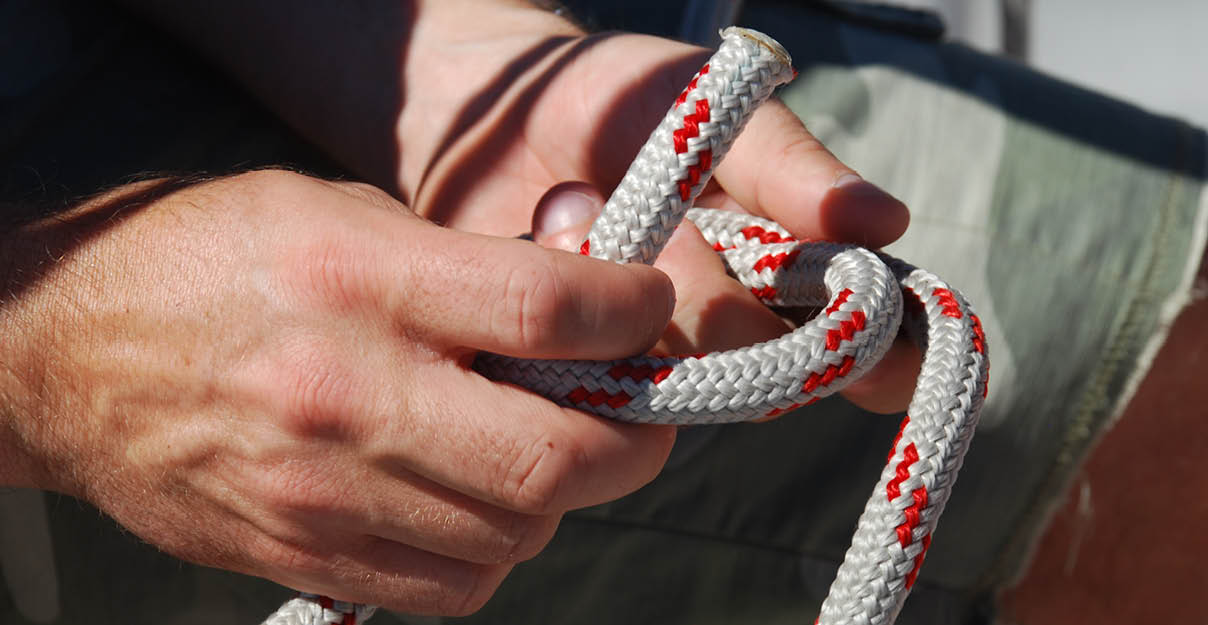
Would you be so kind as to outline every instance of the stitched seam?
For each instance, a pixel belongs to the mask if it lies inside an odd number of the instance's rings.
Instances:
[[[1043,482],[1035,491],[1013,527],[1018,530],[1003,541],[1003,546],[974,588],[984,590],[1022,574],[1031,559],[1031,553],[1047,526],[1046,519],[1064,503],[1063,494],[1098,438],[1105,433],[1105,428],[1097,428],[1112,419],[1114,413],[1125,408],[1109,403],[1109,391],[1127,360],[1138,355],[1145,342],[1141,332],[1154,298],[1160,294],[1152,285],[1152,277],[1171,260],[1166,244],[1176,226],[1175,207],[1187,184],[1184,178],[1197,175],[1190,168],[1193,162],[1187,140],[1190,127],[1185,127],[1175,160],[1177,173],[1171,176],[1162,201],[1158,206],[1158,222],[1153,235],[1154,246],[1141,280],[1117,330],[1104,351],[1105,356],[1090,376],[1090,382],[1077,403],[1063,435],[1063,440]]]

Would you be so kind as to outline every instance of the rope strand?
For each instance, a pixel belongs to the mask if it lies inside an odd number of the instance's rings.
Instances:
[[[788,53],[771,38],[748,29],[726,28],[722,45],[685,88],[638,154],[583,244],[581,253],[616,262],[652,263],[683,218],[690,219],[719,253],[731,274],[768,305],[825,307],[818,316],[778,339],[726,352],[658,358],[649,356],[610,361],[524,360],[482,353],[474,367],[489,379],[519,384],[563,405],[629,422],[683,424],[734,422],[781,414],[836,392],[871,368],[887,351],[903,322],[924,353],[922,369],[909,410],[818,617],[819,625],[892,624],[915,581],[971,439],[986,392],[989,361],[982,326],[963,297],[935,275],[891,257],[851,245],[798,241],[776,222],[734,212],[691,208],[693,203],[755,109],[794,75]],[[367,608],[303,594],[264,622],[269,625],[356,624],[373,612]]]

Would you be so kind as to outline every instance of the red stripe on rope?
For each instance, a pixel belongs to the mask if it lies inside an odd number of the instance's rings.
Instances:
[[[973,342],[974,349],[979,353],[984,354],[985,352],[986,339],[982,325],[979,318],[976,314],[970,314],[970,319],[972,323],[973,331],[974,335]]]
[[[914,565],[911,571],[905,578],[905,585],[907,589],[911,588],[917,579],[918,574],[925,557],[927,551],[931,543],[931,535],[927,533],[922,540],[923,549],[915,556]]]
[[[828,316],[838,311],[841,306],[845,303],[853,292],[851,289],[844,289],[839,292],[834,301],[824,312]]]
[[[777,288],[770,286],[758,287],[760,288],[752,287],[750,290],[756,297],[762,300],[771,300],[775,298],[777,294]]]
[[[710,68],[709,64],[705,64],[701,69],[693,78],[677,98],[675,102],[675,106],[680,106],[686,101],[687,97],[697,86],[698,81],[700,77],[708,73]]]
[[[633,398],[623,391],[621,391],[614,395],[607,392],[602,389],[592,392],[588,391],[585,387],[581,386],[569,392],[566,397],[573,403],[583,403],[585,402],[594,407],[606,404],[615,409],[622,407],[631,401]]]
[[[950,290],[941,288],[937,288],[933,291],[932,295],[937,298],[942,309],[941,314],[952,318],[959,319],[963,317],[958,303]]]
[[[696,101],[694,113],[690,113],[683,118],[684,127],[672,132],[674,149],[677,154],[682,154],[688,151],[687,139],[699,137],[699,124],[709,121],[709,103],[706,98]]]
[[[764,269],[778,270],[782,267],[789,267],[795,261],[801,250],[794,250],[791,252],[765,255],[757,260],[751,269],[756,273]]]
[[[699,124],[707,122],[711,119],[708,98],[696,101],[695,111],[683,116],[684,127],[673,132],[673,141],[675,152],[680,155],[688,151],[687,140],[699,136]],[[687,202],[691,196],[691,190],[699,181],[703,173],[711,169],[712,163],[712,154],[711,149],[705,149],[698,154],[698,164],[688,166],[686,179],[677,181],[678,188],[681,201]],[[690,93],[696,89],[699,79],[710,71],[706,63],[677,98],[675,105],[680,106],[686,102]]]
[[[672,366],[665,366],[657,368],[645,365],[635,367],[626,363],[619,363],[611,368],[608,373],[615,380],[619,381],[626,377],[638,382],[645,380],[651,380],[656,384],[664,380],[672,371]]]
[[[786,236],[774,231],[768,231],[762,227],[757,225],[753,225],[742,229],[740,232],[747,240],[756,239],[763,244],[796,241],[792,236]]]
[[[909,478],[909,467],[919,459],[915,445],[911,442],[903,451],[904,459],[898,465],[895,470],[895,476],[887,485],[887,494],[890,501],[900,496],[900,484],[905,480]]]
[[[841,322],[838,328],[828,330],[826,338],[826,348],[830,351],[836,351],[840,348],[841,341],[848,341],[852,340],[857,332],[865,328],[866,317],[863,311],[857,310],[851,313],[850,319]]]
[[[695,112],[684,116],[684,127],[673,132],[674,149],[677,154],[682,154],[688,151],[687,140],[699,136],[699,124],[708,122],[710,117],[709,103],[706,98],[696,101]],[[711,167],[712,156],[711,149],[706,149],[699,152],[697,164],[689,165],[687,169],[687,178],[677,182],[681,200],[687,202],[691,195],[691,188],[698,184],[703,173]]]
[[[913,532],[922,522],[921,513],[928,506],[929,494],[925,487],[920,486],[911,492],[912,502],[903,512],[905,518],[904,522],[896,527],[895,531],[900,545],[905,548],[914,542]],[[903,449],[903,460],[896,466],[894,478],[886,486],[888,500],[892,501],[900,496],[901,484],[910,477],[910,467],[919,460],[917,449],[913,442]],[[923,548],[914,560],[914,565],[910,573],[906,576],[905,583],[908,588],[913,585],[924,558],[924,555],[930,544],[930,533],[922,538]],[[893,446],[896,447],[909,420],[909,416],[904,421]],[[894,454],[891,450],[890,461]]]
[[[843,360],[839,366],[833,365],[829,365],[822,374],[812,373],[805,381],[802,388],[804,392],[811,393],[821,386],[826,386],[833,382],[837,377],[842,377],[848,374],[854,365],[855,359],[851,356],[845,356]]]
[[[910,420],[909,415],[906,415],[901,423],[898,431],[893,440],[889,454],[886,461],[887,463],[891,461],[896,453],[897,447],[902,437],[905,427],[909,424]]]

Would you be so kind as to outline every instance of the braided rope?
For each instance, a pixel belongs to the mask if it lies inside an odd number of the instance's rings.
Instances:
[[[261,625],[356,625],[364,622],[374,614],[376,607],[333,600],[329,598],[307,593],[300,593],[298,597],[286,602],[277,611],[264,621]]]
[[[481,354],[474,366],[488,378],[519,384],[566,406],[629,422],[681,424],[720,423],[775,416],[834,393],[872,367],[891,345],[901,323],[924,351],[922,371],[908,412],[817,621],[822,624],[892,624],[915,580],[971,438],[986,393],[989,362],[981,324],[963,297],[934,275],[893,258],[850,245],[797,241],[777,223],[740,213],[690,208],[753,111],[794,74],[789,56],[774,40],[754,31],[728,27],[719,50],[695,76],[645,144],[594,225],[580,252],[612,261],[652,263],[682,219],[690,219],[721,255],[731,274],[768,305],[825,307],[819,315],[781,338],[726,352],[664,358],[641,357],[605,362],[515,359],[493,354]],[[329,599],[301,597],[286,604],[266,624],[362,623],[361,607],[343,603],[338,611]]]

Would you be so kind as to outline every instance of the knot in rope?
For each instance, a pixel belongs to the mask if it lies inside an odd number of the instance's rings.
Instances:
[[[901,325],[924,352],[922,369],[910,407],[819,615],[819,625],[892,624],[914,582],[972,436],[987,389],[989,361],[981,323],[963,297],[935,275],[883,254],[851,245],[798,241],[776,222],[736,212],[691,208],[754,110],[794,76],[789,55],[777,42],[759,32],[734,27],[723,30],[723,43],[683,91],[638,154],[582,245],[581,253],[617,262],[653,263],[677,226],[687,217],[721,256],[729,272],[768,306],[817,306],[823,312],[780,338],[725,352],[659,358],[647,356],[611,361],[525,360],[483,353],[474,367],[487,378],[518,384],[559,403],[610,418],[639,423],[690,424],[737,422],[782,414],[836,392],[871,368],[887,352]],[[268,620],[272,624],[359,623],[364,615],[351,603],[337,620]],[[317,599],[302,597],[282,607],[296,615],[299,603],[313,614]]]

